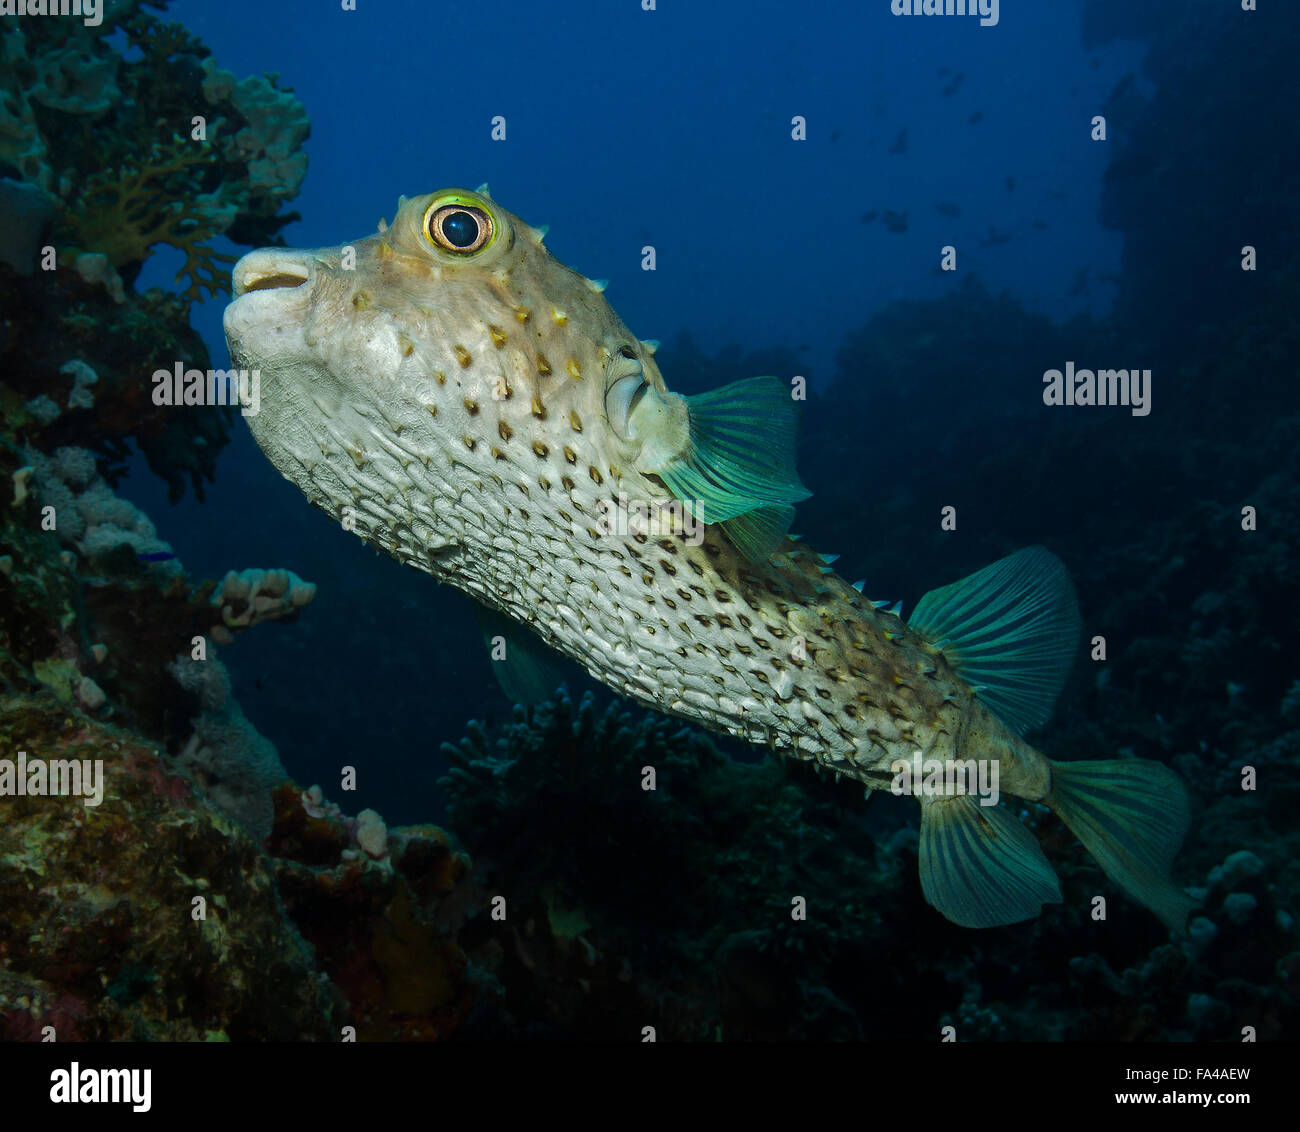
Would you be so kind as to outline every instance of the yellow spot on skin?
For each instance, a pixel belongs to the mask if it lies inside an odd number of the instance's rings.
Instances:
[[[509,441],[513,435],[513,431],[508,423],[503,420],[499,422],[498,427],[499,436],[505,441]]]
[[[472,364],[472,357],[466,348],[460,345],[455,345],[454,349],[459,363],[462,368],[469,368]]]
[[[369,297],[364,291],[358,291],[353,294],[352,302],[355,308],[359,310],[369,309],[371,305]]]
[[[347,449],[349,455],[358,469],[363,468],[366,462],[363,451],[357,447],[352,447]]]
[[[492,340],[498,349],[502,348],[505,344],[507,340],[505,332],[498,327],[490,325],[489,329]]]
[[[548,447],[540,441],[534,441],[532,446],[535,453],[540,457],[545,458],[549,453]]]
[[[603,483],[603,478],[598,469],[594,466],[589,466],[589,473],[592,480],[598,485]]]
[[[549,492],[551,488],[551,482],[545,477],[539,476],[537,481],[539,486],[545,491]]]
[[[400,346],[404,357],[410,357],[414,351],[414,345],[407,336],[401,335],[399,339]]]
[[[432,417],[436,417],[438,414],[438,408],[436,404],[427,406],[428,411]]]
[[[571,358],[568,363],[567,368],[570,375],[576,379],[581,379],[582,375],[581,367],[577,359]]]
[[[476,446],[476,440],[470,437],[464,436],[462,438],[463,442],[469,450],[473,451]]]
[[[441,371],[436,371],[435,376],[438,385],[443,385],[446,381],[446,375]]]
[[[562,484],[566,491],[572,491],[575,487],[575,481],[567,475],[563,475],[561,480]]]
[[[553,308],[552,313],[553,320],[559,325],[564,326],[567,322],[567,313],[558,308]]]
[[[539,354],[537,360],[537,367],[539,374],[546,376],[552,374],[552,367],[547,358],[543,355]]]
[[[527,308],[521,307],[516,309],[515,314],[518,321],[522,324],[527,322],[531,315],[531,311]]]
[[[471,416],[476,415],[479,411],[479,407],[477,403],[469,398],[464,398],[464,405]]]
[[[582,422],[580,417],[576,410],[572,410],[570,419],[573,430],[577,432],[582,432],[583,428]]]
[[[547,413],[545,408],[539,397],[533,396],[531,403],[531,410],[532,414],[540,419],[546,419]]]
[[[576,454],[573,449],[566,445],[563,448],[564,455],[568,463],[572,464],[576,464]]]

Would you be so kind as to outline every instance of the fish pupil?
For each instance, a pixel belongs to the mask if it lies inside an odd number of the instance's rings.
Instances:
[[[442,222],[442,232],[447,242],[456,247],[463,248],[470,246],[477,240],[479,233],[478,221],[473,215],[465,211],[457,211],[446,216]]]

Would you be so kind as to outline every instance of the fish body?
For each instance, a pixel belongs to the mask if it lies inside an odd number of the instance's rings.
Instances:
[[[349,245],[312,251],[262,248],[239,261],[224,326],[235,366],[260,370],[263,400],[249,427],[269,460],[314,503],[362,538],[530,629],[610,687],[655,708],[846,775],[870,789],[896,788],[902,759],[950,768],[983,763],[1006,793],[1054,805],[1117,881],[1176,927],[1187,902],[1161,879],[1187,821],[1171,812],[1157,845],[1128,846],[1129,860],[1108,862],[1069,815],[1073,795],[1115,789],[1114,764],[1056,764],[1017,734],[1045,719],[1072,657],[1077,620],[1067,576],[1045,550],[1025,551],[923,599],[908,624],[835,574],[826,559],[785,535],[793,503],[807,494],[794,476],[789,394],[773,379],[757,379],[693,399],[669,391],[648,343],[629,332],[595,284],[553,258],[536,230],[479,192],[452,189],[400,202],[393,225]],[[977,927],[1027,918],[1061,894],[1033,835],[1003,808],[917,789],[922,806],[922,877],[929,901],[955,921]],[[1118,789],[1125,795],[1136,773],[1143,806],[1172,789],[1158,764],[1131,762]],[[1037,661],[1036,672],[1005,677],[999,666],[1007,654],[1013,669]]]

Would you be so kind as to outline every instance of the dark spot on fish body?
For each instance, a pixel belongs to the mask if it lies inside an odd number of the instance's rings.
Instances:
[[[551,364],[544,354],[538,354],[536,363],[538,373],[543,376],[549,376],[552,372]]]
[[[472,356],[466,348],[458,344],[454,346],[454,351],[459,363],[462,368],[469,368],[473,363]]]

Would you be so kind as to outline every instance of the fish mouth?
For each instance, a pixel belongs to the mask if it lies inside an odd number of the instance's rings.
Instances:
[[[234,298],[257,291],[299,288],[309,281],[311,273],[311,258],[305,254],[289,252],[282,249],[266,249],[249,253],[239,260],[232,272],[232,289]]]
[[[232,359],[239,359],[239,364],[264,364],[269,371],[271,358],[301,357],[307,353],[304,328],[308,317],[318,275],[315,257],[310,253],[281,248],[265,248],[248,253],[237,262],[232,271],[232,299],[223,313],[223,327]]]

